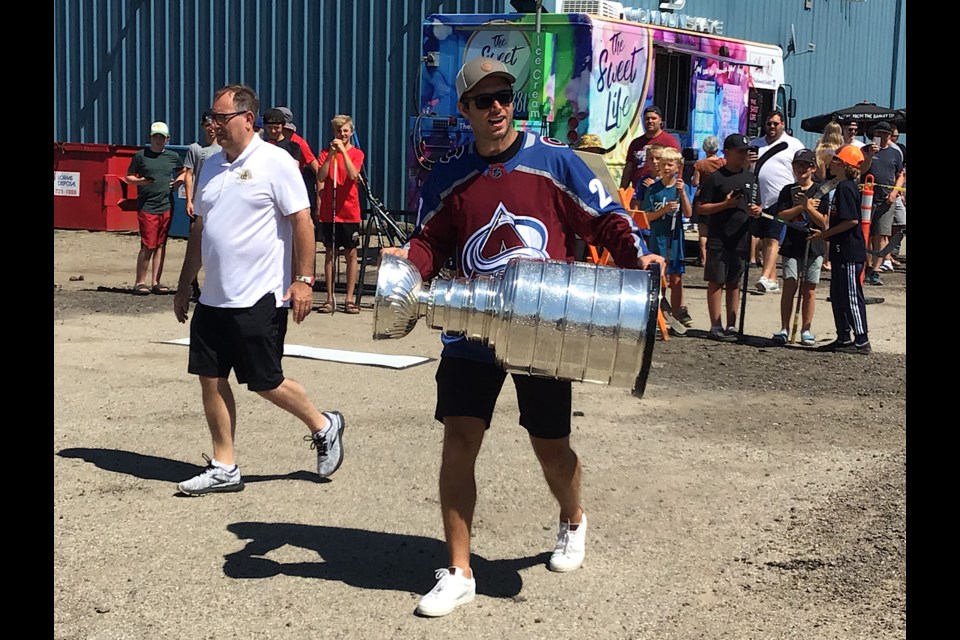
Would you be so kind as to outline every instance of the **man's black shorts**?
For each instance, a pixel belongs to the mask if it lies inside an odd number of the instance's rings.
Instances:
[[[739,285],[741,279],[747,263],[747,256],[735,250],[723,249],[712,249],[708,247],[706,253],[706,262],[704,268],[704,281],[732,285]]]
[[[460,358],[442,357],[435,377],[437,384],[437,403],[434,418],[442,423],[444,417],[464,416],[483,419],[489,429],[496,402],[507,374],[499,365]],[[526,375],[511,374],[515,384],[520,414],[520,423],[533,437],[556,440],[570,435],[572,386],[570,382]]]
[[[281,364],[285,334],[287,327],[288,307],[277,307],[274,293],[268,293],[251,308],[221,308],[197,304],[191,320],[188,373],[202,376],[227,378],[232,367],[239,383],[247,384],[249,391],[269,391],[279,386],[284,380]]]
[[[776,238],[780,244],[782,244],[786,233],[786,225],[771,219],[765,218],[759,218],[755,220],[753,230],[756,237],[763,239],[769,239]],[[774,206],[764,210],[764,213],[775,216],[777,215],[777,208]]]
[[[320,224],[320,233],[324,247],[330,247],[332,237],[335,233],[336,247],[346,249],[356,248],[359,243],[360,223],[345,223],[337,222],[334,226],[334,223],[324,222]]]

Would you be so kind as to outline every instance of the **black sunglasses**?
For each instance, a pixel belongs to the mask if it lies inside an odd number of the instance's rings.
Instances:
[[[462,97],[461,102],[467,106],[471,100],[478,109],[486,109],[490,108],[495,100],[502,106],[510,105],[513,102],[514,96],[512,89],[507,89],[492,93],[480,94],[470,97]]]
[[[776,121],[770,121],[765,123],[765,126],[778,126],[783,123]]]
[[[218,125],[225,125],[228,121],[237,116],[248,112],[248,110],[243,110],[245,111],[240,111],[228,113],[217,113],[215,112],[211,114],[212,120]]]

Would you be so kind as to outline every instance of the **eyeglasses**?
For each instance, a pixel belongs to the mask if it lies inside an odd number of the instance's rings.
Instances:
[[[782,124],[782,122],[776,121],[770,121],[765,123],[765,126],[769,127],[772,126],[778,126]]]
[[[243,110],[245,111],[240,111],[228,113],[215,113],[217,112],[211,114],[212,120],[218,125],[223,126],[233,118],[239,115],[249,112],[249,110]]]
[[[461,102],[467,106],[471,100],[478,109],[487,109],[491,107],[494,101],[498,102],[502,106],[510,105],[513,101],[515,95],[511,89],[506,89],[494,93],[480,94],[470,97],[462,97]]]

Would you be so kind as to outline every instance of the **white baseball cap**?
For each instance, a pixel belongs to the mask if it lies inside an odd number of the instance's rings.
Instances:
[[[167,124],[161,121],[158,121],[151,124],[150,133],[151,136],[156,135],[162,135],[167,138],[170,136],[169,131]]]

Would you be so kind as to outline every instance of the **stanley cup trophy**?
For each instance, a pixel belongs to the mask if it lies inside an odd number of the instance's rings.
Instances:
[[[424,286],[417,269],[411,262],[390,254],[382,254],[374,303],[374,339],[400,338],[408,334],[422,316],[430,327],[478,341],[493,349],[496,359],[506,372],[632,388],[635,396],[642,397],[649,371],[657,324],[660,273],[573,262],[516,258],[496,274],[468,278],[438,279]]]

